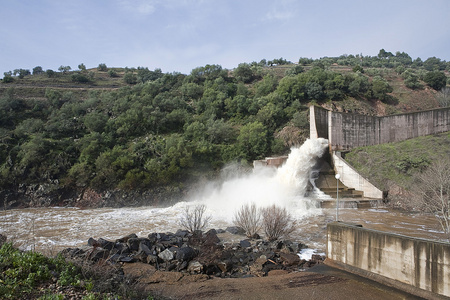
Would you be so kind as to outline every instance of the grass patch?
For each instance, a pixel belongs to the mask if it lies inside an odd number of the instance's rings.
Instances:
[[[434,161],[445,160],[450,160],[450,132],[440,134],[415,138],[400,142],[364,147],[356,148],[345,154],[345,159],[362,175],[379,188],[383,190],[387,191],[392,182],[406,189],[410,189],[414,173],[422,171]]]

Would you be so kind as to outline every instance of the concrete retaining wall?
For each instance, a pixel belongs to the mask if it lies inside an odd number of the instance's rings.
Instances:
[[[310,106],[310,137],[319,137],[328,138],[332,151],[344,151],[361,146],[367,146],[392,142],[396,142],[416,137],[450,131],[450,108],[443,108],[418,112],[381,117],[353,114],[328,111],[320,107]]]
[[[353,188],[358,191],[363,191],[363,196],[368,198],[381,199],[383,198],[383,192],[372,184],[355,170],[339,155],[334,151],[332,157],[333,159],[333,163],[335,167],[335,172],[341,175],[340,181],[349,188]]]
[[[450,244],[415,238],[368,229],[338,222],[327,224],[327,260],[351,271],[358,271],[362,274],[374,274],[380,278],[385,278],[384,282],[396,286],[411,287],[415,289],[416,293],[423,291],[432,292],[426,298],[432,298],[433,293],[450,297]]]

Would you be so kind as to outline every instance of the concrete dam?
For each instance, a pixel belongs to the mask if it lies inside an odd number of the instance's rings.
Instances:
[[[343,198],[383,199],[384,193],[362,176],[342,158],[341,153],[357,147],[402,141],[408,139],[450,131],[450,108],[442,108],[410,113],[381,117],[335,112],[316,106],[310,106],[310,138],[324,138],[328,140],[329,146],[329,152],[322,159],[318,178],[315,183],[319,189],[334,198],[337,192],[337,185],[339,185],[339,195]],[[253,162],[255,166],[259,165],[277,167],[283,164],[288,156],[268,158]],[[340,177],[338,181],[333,177],[338,173]]]
[[[327,225],[327,264],[349,271],[385,284],[399,288],[417,296],[429,299],[450,299],[450,243],[415,238],[363,228],[359,225],[334,222]],[[329,145],[329,157],[323,158],[331,166],[326,170],[322,170],[317,182],[318,187],[323,188],[330,181],[336,181],[329,177],[336,173],[340,174],[340,183],[361,193],[365,197],[382,199],[384,193],[374,186],[366,179],[359,175],[340,155],[341,151],[348,151],[356,147],[402,141],[407,139],[450,131],[450,108],[444,108],[405,114],[382,117],[377,117],[328,111],[320,107],[310,106],[310,138],[316,138],[320,137],[328,139]]]

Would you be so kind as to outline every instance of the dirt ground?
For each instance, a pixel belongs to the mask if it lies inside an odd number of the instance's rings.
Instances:
[[[205,275],[194,275],[184,276],[180,273],[174,272],[164,272],[155,270],[152,266],[144,264],[132,264],[123,266],[125,274],[138,278],[141,285],[156,298],[184,300],[197,299],[246,299],[327,299],[354,299],[369,300],[422,299],[401,291],[323,264],[315,266],[307,271],[287,273],[280,271],[270,274],[266,277],[236,278],[209,278]]]

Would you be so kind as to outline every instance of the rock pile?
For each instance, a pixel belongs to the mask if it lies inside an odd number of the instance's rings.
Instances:
[[[236,277],[265,276],[301,270],[312,266],[323,261],[323,257],[314,254],[310,261],[301,260],[297,254],[305,245],[286,240],[270,242],[259,239],[252,240],[244,239],[236,243],[223,243],[217,235],[226,232],[236,234],[242,234],[238,227],[230,227],[225,230],[210,230],[204,233],[200,231],[193,233],[183,230],[179,230],[175,233],[152,233],[145,237],[139,237],[134,233],[111,242],[102,238],[97,239],[89,238],[87,247],[65,249],[61,253],[65,258],[77,258],[94,262],[107,262],[113,264],[141,262],[154,266],[157,270],[179,272],[190,274],[203,274],[220,277]]]

